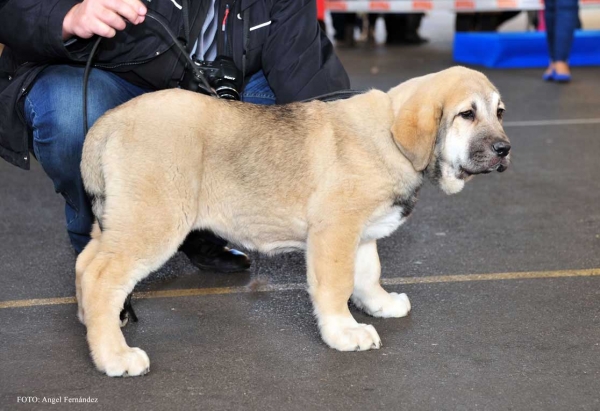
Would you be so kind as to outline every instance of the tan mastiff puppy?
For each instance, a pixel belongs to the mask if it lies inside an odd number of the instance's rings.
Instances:
[[[373,90],[346,100],[325,103],[317,101],[270,107],[224,101],[182,90],[169,90],[143,95],[105,114],[90,130],[83,150],[82,175],[100,226],[94,228],[93,239],[77,260],[77,293],[80,320],[87,325],[87,339],[97,368],[110,376],[141,375],[149,371],[149,360],[144,350],[128,347],[119,326],[119,314],[125,299],[137,283],[172,257],[190,230],[204,228],[246,248],[270,254],[294,250],[306,250],[308,287],[323,340],[331,347],[343,351],[378,349],[382,342],[373,326],[357,323],[348,309],[349,298],[367,313],[379,317],[403,317],[412,309],[406,294],[388,293],[379,285],[380,269],[376,240],[391,234],[413,210],[418,190],[426,176],[448,193],[457,193],[472,175],[508,167],[510,146],[502,126],[503,105],[499,93],[482,73],[459,67],[407,81],[386,93]]]

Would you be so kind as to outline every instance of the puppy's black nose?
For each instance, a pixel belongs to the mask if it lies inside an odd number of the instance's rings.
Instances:
[[[507,143],[503,141],[499,141],[495,143],[492,146],[493,151],[499,156],[502,157],[506,157],[509,153],[511,146]]]

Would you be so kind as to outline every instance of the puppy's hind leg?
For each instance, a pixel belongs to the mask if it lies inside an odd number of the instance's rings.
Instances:
[[[141,208],[135,206],[113,210],[124,215],[108,214],[103,222],[104,230],[99,240],[99,248],[95,257],[86,269],[81,282],[81,292],[87,330],[87,337],[92,357],[97,368],[110,376],[135,376],[145,374],[149,369],[149,359],[143,349],[128,347],[120,328],[119,314],[128,295],[133,289],[136,283],[152,271],[157,269],[173,255],[191,228],[184,222],[185,218],[174,209],[163,203],[163,207],[146,205]]]
[[[354,282],[354,288],[352,299],[353,303],[367,313],[375,317],[381,317],[385,318],[406,316],[411,309],[411,304],[406,294],[389,293],[382,288],[380,284],[380,279],[381,267],[377,249],[376,242],[374,241],[359,245],[356,255]]]
[[[100,243],[99,238],[101,234],[98,222],[95,222],[92,229],[90,241],[79,255],[76,262],[76,297],[78,304],[78,317],[81,323],[85,325],[85,320],[82,300],[81,283],[84,272],[97,253],[99,248]]]
[[[87,330],[87,337],[92,357],[97,368],[110,376],[133,376],[145,374],[149,368],[149,359],[145,352],[138,348],[131,348],[126,344],[125,339],[120,329],[119,314],[127,295],[135,284],[134,276],[142,277],[148,274],[148,270],[140,266],[128,255],[121,253],[114,254],[110,250],[104,251],[101,243],[99,252],[85,271],[81,283],[82,302]]]

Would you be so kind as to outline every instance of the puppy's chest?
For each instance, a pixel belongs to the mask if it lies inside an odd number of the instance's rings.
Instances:
[[[376,210],[366,224],[361,237],[363,242],[371,241],[383,238],[392,234],[398,227],[404,223],[415,207],[417,200],[416,193],[409,196],[396,199],[392,204]]]

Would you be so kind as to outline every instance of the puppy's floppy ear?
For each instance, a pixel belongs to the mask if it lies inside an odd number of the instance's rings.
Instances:
[[[441,117],[442,115],[442,105],[439,99],[433,98],[426,93],[420,93],[417,91],[402,104],[393,122],[391,131],[394,138],[401,151],[411,162],[416,171],[423,171],[429,163],[433,153]]]

